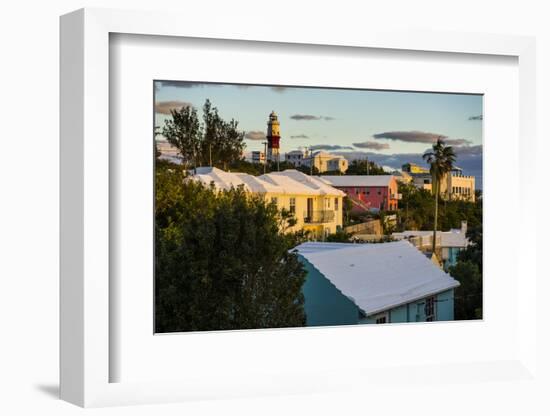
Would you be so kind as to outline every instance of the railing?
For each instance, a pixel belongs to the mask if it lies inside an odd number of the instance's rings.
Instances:
[[[325,223],[334,221],[335,215],[334,211],[326,210],[322,210],[318,211],[304,211],[304,223],[314,224]]]
[[[431,235],[425,235],[423,236],[417,236],[409,237],[408,240],[412,245],[421,250],[424,249],[428,249],[432,247],[433,236]],[[436,238],[436,247],[440,247],[441,245],[441,236],[438,235]]]

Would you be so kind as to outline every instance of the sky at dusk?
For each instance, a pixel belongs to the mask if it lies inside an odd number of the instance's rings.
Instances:
[[[457,155],[457,165],[464,169],[464,173],[476,176],[476,188],[481,189],[482,173],[482,113],[483,99],[481,95],[382,91],[292,87],[194,83],[167,81],[155,81],[155,123],[162,128],[166,119],[170,118],[170,109],[188,105],[194,106],[202,117],[201,108],[207,97],[217,109],[224,120],[236,119],[239,123],[239,128],[245,132],[246,151],[263,150],[269,113],[273,110],[279,117],[281,133],[281,154],[293,150],[303,148],[320,149],[343,155],[350,160],[367,158],[381,165],[397,169],[405,162],[423,163],[421,156],[438,136],[445,136],[447,144],[452,145]]]

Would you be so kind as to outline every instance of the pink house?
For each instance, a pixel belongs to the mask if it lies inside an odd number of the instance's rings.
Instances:
[[[369,210],[397,210],[398,202],[398,185],[395,176],[389,175],[344,175],[340,176],[320,176],[324,181],[334,187],[345,192],[354,204],[354,209],[366,211]]]

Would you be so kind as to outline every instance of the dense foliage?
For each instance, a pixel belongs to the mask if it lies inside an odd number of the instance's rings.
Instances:
[[[383,168],[371,161],[363,160],[353,160],[349,165],[345,175],[387,175],[390,173],[385,172]]]
[[[417,188],[411,184],[400,184],[398,192],[402,194],[402,198],[399,202],[399,218],[397,228],[398,231],[410,230],[428,230],[433,229],[434,223],[434,212],[435,198],[429,191]],[[443,200],[439,197],[438,229],[443,230],[448,230],[452,228],[460,228],[461,221],[466,220],[469,228],[480,226],[482,221],[482,196],[478,191],[475,203],[462,200]]]
[[[450,268],[450,274],[462,284],[455,290],[455,319],[459,320],[478,319],[482,319],[482,291],[483,287],[482,282],[483,267],[482,258],[482,226],[480,225],[475,227],[469,228],[467,235],[471,243],[469,247],[459,253],[457,265]]]
[[[218,192],[192,181],[184,180],[183,168],[158,164],[156,174],[155,237],[155,323],[157,332],[288,327],[305,325],[304,301],[301,289],[305,279],[305,272],[295,253],[289,251],[304,235],[283,234],[284,223],[291,224],[291,218],[278,212],[276,207],[259,198],[252,197],[241,189]]]

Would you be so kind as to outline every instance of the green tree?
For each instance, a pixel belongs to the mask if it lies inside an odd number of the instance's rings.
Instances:
[[[344,224],[345,226],[350,225],[351,221],[351,216],[353,208],[353,203],[350,197],[346,195],[343,199],[343,208],[342,206],[343,212],[343,216]]]
[[[244,140],[244,132],[238,131],[238,122],[232,119],[228,122],[221,118],[217,108],[212,106],[208,98],[203,107],[203,124],[200,123],[196,109],[190,106],[185,106],[178,110],[171,110],[171,119],[166,120],[162,130],[162,134],[170,144],[177,148],[186,166],[192,161],[194,166],[215,166],[226,170],[228,165],[243,158],[242,153],[245,147]]]
[[[455,289],[455,319],[482,319],[482,292],[483,286],[482,282],[483,268],[482,253],[483,241],[482,224],[481,224],[468,228],[467,234],[470,244],[466,249],[461,251],[458,256],[458,261],[456,265],[451,267],[449,271],[452,276],[460,282],[461,286]]]
[[[344,174],[349,175],[389,175],[383,168],[371,161],[363,160],[354,160],[349,164],[347,172]]]
[[[432,191],[434,195],[434,204],[435,202],[434,215],[433,239],[432,246],[432,253],[435,253],[436,243],[436,238],[438,218],[438,203],[440,196],[440,183],[444,176],[452,170],[456,157],[453,148],[450,146],[446,146],[442,138],[440,136],[432,146],[432,150],[427,152],[423,156],[424,160],[430,164],[430,172],[432,176]]]
[[[467,261],[458,261],[455,266],[451,266],[450,273],[454,278],[460,282],[460,286],[455,289],[455,294],[454,298],[455,306],[455,319],[459,320],[482,319],[482,275],[477,265],[471,261]]]
[[[171,119],[165,120],[165,124],[162,130],[162,134],[171,145],[178,149],[180,155],[186,167],[191,160],[196,167],[200,158],[200,144],[202,137],[202,133],[196,109],[190,106],[184,106],[177,110],[171,110]]]
[[[304,236],[282,233],[281,221],[291,224],[292,218],[277,211],[275,206],[258,197],[253,197],[241,188],[220,192],[185,178],[185,170],[160,167],[156,172],[155,238],[155,323],[157,332],[168,332],[305,326],[304,300],[301,289],[305,279],[305,271],[296,254],[289,250]]]
[[[343,230],[339,230],[334,233],[327,236],[326,239],[327,242],[342,242],[349,243],[352,235],[348,233]]]
[[[201,165],[215,166],[227,170],[227,165],[236,160],[242,159],[242,153],[245,147],[244,140],[244,132],[238,131],[238,122],[232,118],[229,122],[224,121],[220,116],[217,108],[212,106],[211,102],[207,99],[203,107],[203,130],[204,134],[201,141]]]

